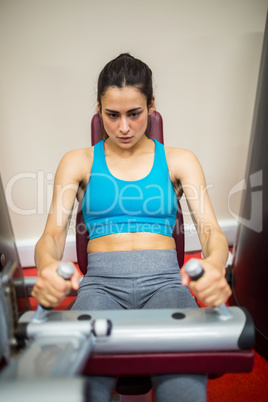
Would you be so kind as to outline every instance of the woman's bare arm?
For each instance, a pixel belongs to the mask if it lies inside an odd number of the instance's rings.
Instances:
[[[202,278],[196,282],[191,282],[190,287],[199,300],[208,306],[216,306],[226,301],[231,296],[231,291],[229,286],[225,279],[225,267],[228,256],[228,244],[226,239],[218,224],[207,190],[206,182],[202,168],[196,156],[190,151],[175,149],[171,148],[168,154],[169,167],[174,180],[179,180],[181,184],[186,197],[187,203],[200,240],[204,260],[199,260],[205,272]],[[183,268],[181,272],[183,284],[188,284],[190,279]]]
[[[63,280],[57,273],[57,269],[60,264],[63,255],[68,228],[68,224],[80,182],[83,181],[86,170],[88,170],[90,163],[86,150],[77,150],[66,154],[62,159],[56,172],[54,184],[53,197],[44,232],[37,244],[35,251],[35,260],[38,271],[38,278],[33,290],[32,295],[43,305],[47,307],[49,306],[53,307],[62,301],[72,288],[77,290],[79,286],[80,275],[77,269],[70,281]]]

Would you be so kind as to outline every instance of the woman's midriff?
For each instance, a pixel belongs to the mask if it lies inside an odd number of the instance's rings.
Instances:
[[[175,241],[173,237],[150,233],[142,233],[121,233],[95,238],[89,241],[87,249],[88,253],[100,252],[121,251],[143,250],[145,249],[149,250],[158,249],[176,249]]]

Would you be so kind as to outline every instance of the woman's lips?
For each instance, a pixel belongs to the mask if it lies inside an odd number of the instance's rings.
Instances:
[[[119,137],[120,141],[127,142],[131,140],[133,138],[131,137]]]

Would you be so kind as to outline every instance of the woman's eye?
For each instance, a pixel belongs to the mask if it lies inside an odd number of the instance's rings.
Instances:
[[[134,113],[129,113],[128,116],[129,118],[134,119],[138,118],[140,116],[140,112],[132,112]],[[107,115],[110,119],[114,120],[118,118],[119,118],[119,114],[115,113],[107,113]]]
[[[119,116],[115,113],[109,113],[108,115],[111,119],[115,119]]]
[[[140,113],[141,112],[133,112],[135,113],[131,113],[129,116],[129,117],[134,118],[135,118],[139,117]]]

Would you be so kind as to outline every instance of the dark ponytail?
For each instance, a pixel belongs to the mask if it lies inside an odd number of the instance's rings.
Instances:
[[[153,97],[152,72],[148,66],[140,60],[135,58],[127,53],[123,53],[105,65],[98,78],[97,99],[101,106],[101,99],[109,87],[113,87],[122,88],[126,86],[130,86],[135,87],[140,90],[141,93],[144,94],[147,100],[147,107],[151,104]]]

